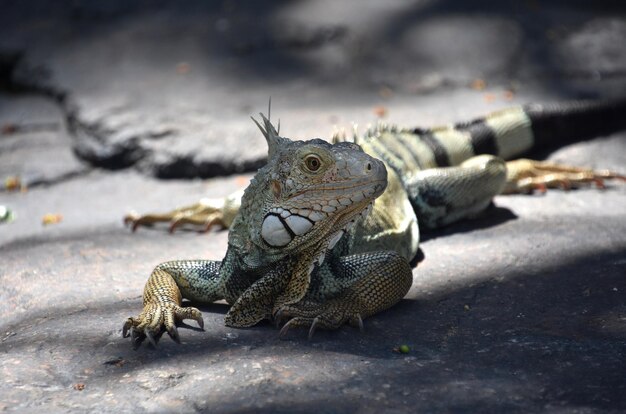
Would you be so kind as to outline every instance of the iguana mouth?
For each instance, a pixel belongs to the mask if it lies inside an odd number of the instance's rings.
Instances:
[[[350,185],[336,186],[321,186],[301,191],[290,197],[288,202],[292,206],[288,209],[304,209],[322,211],[327,213],[331,213],[367,199],[371,200],[376,198],[384,192],[387,183],[386,179]]]
[[[376,197],[382,193],[386,186],[387,182],[386,178],[372,181],[373,180],[363,180],[362,182],[354,183],[350,185],[339,185],[332,183],[318,186],[314,188],[306,189],[296,193],[292,196],[292,200],[305,194],[313,192],[324,192],[324,195],[329,199],[332,195],[327,192],[354,192],[363,187],[362,191],[366,191],[370,192],[372,196]]]
[[[350,230],[357,220],[366,217],[371,210],[373,200],[365,205],[361,200],[353,202],[349,205],[343,205],[333,206],[327,205],[317,209],[284,208],[278,207],[272,208],[265,217],[262,225],[261,234],[266,243],[273,247],[282,247],[287,245],[297,236],[301,236],[311,231],[316,223],[328,219],[337,212],[341,213],[337,217],[338,221],[347,216],[351,218],[340,230]],[[324,209],[324,207],[333,207],[332,211],[328,208]],[[348,211],[344,211],[347,207]]]

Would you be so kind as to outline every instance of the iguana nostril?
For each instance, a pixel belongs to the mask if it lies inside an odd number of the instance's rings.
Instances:
[[[367,163],[366,169],[368,170],[366,171],[371,171],[372,167],[371,163]]]

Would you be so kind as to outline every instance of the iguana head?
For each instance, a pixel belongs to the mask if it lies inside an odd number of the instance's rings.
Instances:
[[[242,202],[243,213],[251,215],[248,219],[251,240],[260,245],[271,254],[285,253],[290,254],[301,251],[321,252],[322,258],[325,251],[333,247],[345,232],[368,213],[374,200],[383,193],[387,184],[387,171],[382,162],[364,153],[355,143],[343,142],[334,145],[320,139],[305,141],[294,141],[281,137],[270,121],[261,114],[263,125],[257,124],[266,138],[269,146],[268,163],[255,177]]]

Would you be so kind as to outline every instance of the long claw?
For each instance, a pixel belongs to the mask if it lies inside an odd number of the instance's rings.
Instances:
[[[126,337],[130,336],[129,330],[131,330],[133,326],[133,320],[132,318],[128,318],[125,322],[123,326],[122,334],[123,338],[128,338]]]
[[[133,327],[131,327],[131,343],[134,350],[138,349],[142,342],[145,340],[146,336],[143,332],[138,330]]]
[[[196,318],[195,319],[198,324],[200,328],[204,330],[204,321],[201,315]]]
[[[170,223],[169,228],[168,230],[170,234],[173,234],[178,227],[183,223],[184,216],[179,216],[173,218]]]
[[[143,332],[146,337],[149,341],[155,348],[157,347],[157,343],[151,331],[147,328],[146,327]]]
[[[596,186],[596,188],[601,189],[605,189],[606,187],[605,188],[604,180],[601,178],[596,178],[592,180]]]
[[[285,336],[291,325],[295,320],[295,318],[294,318],[290,320],[281,328],[281,329],[279,333],[279,338],[281,338],[281,339]]]
[[[309,341],[312,340],[314,334],[318,323],[319,323],[319,319],[317,316],[313,321],[309,330],[308,335],[308,339]]]
[[[279,328],[283,318],[283,310],[281,307],[276,313],[274,317],[275,321],[275,327],[278,328]]]
[[[184,308],[188,314],[186,315],[187,317],[186,318],[192,319],[196,321],[198,325],[201,329],[204,329],[204,321],[201,312],[194,308]]]
[[[356,317],[357,322],[358,326],[359,329],[362,334],[364,331],[364,325],[363,320],[360,314],[357,314]]]
[[[125,226],[132,226],[130,227],[133,228],[134,231],[134,228],[139,217],[134,214],[130,213],[125,216],[124,217],[123,221]]]
[[[218,217],[213,217],[207,222],[205,226],[201,231],[201,232],[205,233],[209,231],[214,225],[218,225],[218,224],[223,226],[223,221]]]
[[[177,328],[175,327],[177,326],[169,326],[171,327],[167,327],[167,330],[168,334],[172,340],[179,344],[181,343]]]
[[[130,226],[132,232],[135,232],[137,229],[141,224],[141,217],[133,213],[128,213],[124,218],[124,225],[126,226]]]
[[[166,329],[161,329],[160,331],[156,333],[153,337],[156,343],[158,343],[163,334],[166,332]]]

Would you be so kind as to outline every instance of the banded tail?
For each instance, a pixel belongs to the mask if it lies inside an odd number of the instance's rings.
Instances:
[[[590,100],[559,104],[532,104],[501,110],[471,121],[438,128],[404,130],[382,127],[369,132],[361,144],[365,151],[381,159],[403,176],[419,170],[457,165],[475,155],[486,154],[496,155],[506,159],[522,156],[531,149],[542,149],[560,144],[588,139],[609,134],[626,128],[626,100],[594,102]]]

